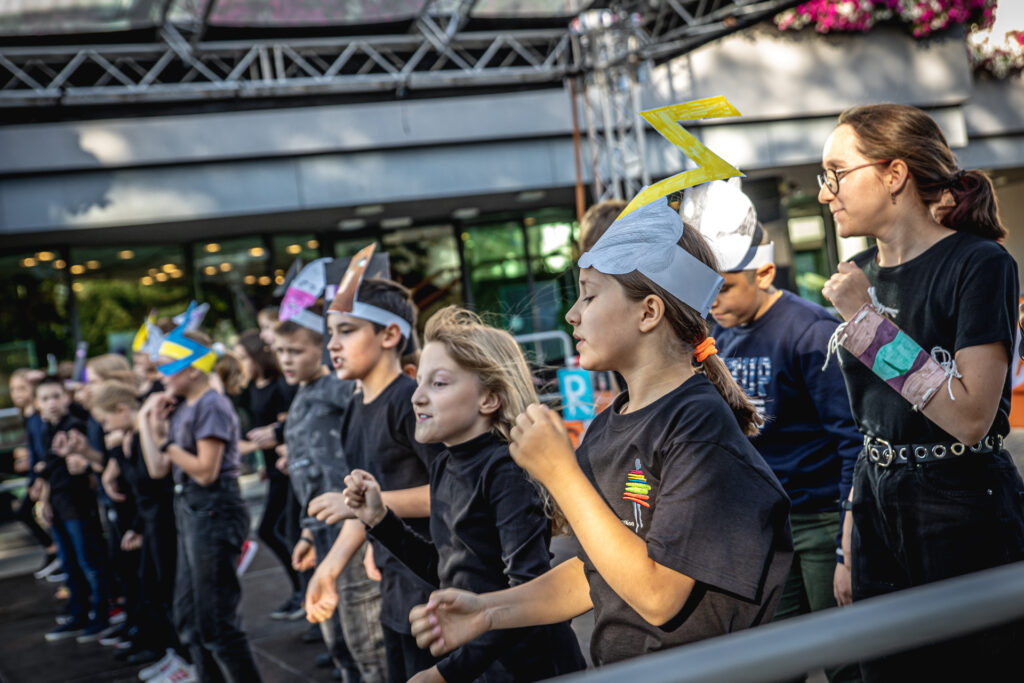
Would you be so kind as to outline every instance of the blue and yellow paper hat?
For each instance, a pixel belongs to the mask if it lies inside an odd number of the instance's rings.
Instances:
[[[194,367],[207,374],[212,371],[217,359],[217,355],[214,350],[186,336],[186,332],[194,329],[193,321],[196,302],[192,301],[184,315],[183,322],[165,336],[159,348],[158,356],[172,358],[171,362],[158,366],[158,371],[165,376],[172,376],[189,367]]]

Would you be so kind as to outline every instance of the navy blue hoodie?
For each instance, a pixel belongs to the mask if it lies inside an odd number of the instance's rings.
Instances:
[[[838,500],[848,497],[855,462],[864,442],[852,418],[846,387],[837,362],[822,371],[828,342],[839,321],[821,306],[785,291],[762,317],[748,324],[730,328],[716,327],[713,333],[720,355],[739,385],[755,403],[766,420],[760,434],[752,439],[753,444],[776,475],[791,499],[793,513],[813,513],[838,510]]]

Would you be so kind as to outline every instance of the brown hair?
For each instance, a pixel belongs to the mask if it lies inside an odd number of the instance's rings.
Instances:
[[[323,342],[323,334],[314,331],[299,324],[290,318],[289,320],[277,324],[274,328],[274,334],[286,338],[293,338],[304,333],[306,339],[316,346],[322,346]]]
[[[242,334],[238,340],[238,345],[242,346],[259,369],[264,380],[272,380],[277,378],[281,373],[275,356],[270,348],[261,339],[259,330],[250,330]]]
[[[218,357],[214,365],[213,370],[219,377],[227,394],[234,396],[241,394],[246,385],[247,376],[241,361],[232,352],[226,352]]]
[[[108,353],[93,358],[88,361],[86,366],[89,373],[102,381],[113,380],[134,386],[136,379],[126,358],[117,354]]]
[[[988,175],[979,170],[963,170],[958,168],[958,163],[937,123],[922,110],[911,106],[891,104],[876,104],[849,108],[840,114],[837,125],[849,125],[857,136],[859,152],[872,159],[885,160],[901,159],[906,163],[915,182],[918,194],[926,206],[930,206],[940,201],[948,189],[956,203],[940,220],[945,227],[991,239],[1002,239],[1008,234],[1000,219],[994,189]]]
[[[438,311],[427,321],[424,335],[425,343],[442,343],[458,365],[476,375],[481,387],[495,394],[500,402],[500,407],[493,417],[491,432],[507,443],[516,419],[531,404],[538,401],[528,366],[519,346],[507,331],[485,325],[479,316],[472,312],[455,306],[446,306]],[[565,518],[545,488],[530,477],[536,487],[556,533],[569,533],[569,527]]]
[[[580,222],[580,252],[586,252],[592,249],[596,243],[627,205],[625,201],[616,199],[601,201],[587,209]]]
[[[622,286],[629,300],[640,301],[652,294],[661,298],[665,306],[665,317],[680,345],[677,351],[681,356],[692,358],[696,347],[708,337],[707,323],[697,311],[680,301],[661,287],[637,271],[622,275],[609,275]],[[728,369],[718,355],[711,355],[697,366],[697,372],[703,372],[716,388],[731,408],[743,432],[750,437],[756,435],[763,422],[752,403],[736,383]],[[686,225],[679,245],[714,270],[719,271],[717,260],[707,243],[697,230]]]
[[[131,385],[115,380],[108,380],[101,383],[92,396],[91,405],[92,409],[99,409],[112,414],[120,405],[126,405],[132,410],[138,410],[139,404],[135,391]]]

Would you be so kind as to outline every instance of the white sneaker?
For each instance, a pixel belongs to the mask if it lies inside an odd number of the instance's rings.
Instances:
[[[149,679],[158,683],[198,683],[199,680],[196,675],[194,667],[182,661],[178,665],[170,668],[161,678]]]
[[[46,578],[62,568],[62,564],[57,556],[43,567],[34,573],[34,578],[41,580]]]
[[[173,649],[168,648],[163,658],[153,664],[142,669],[138,673],[139,680],[147,681],[163,674],[170,670],[173,665],[182,662]]]

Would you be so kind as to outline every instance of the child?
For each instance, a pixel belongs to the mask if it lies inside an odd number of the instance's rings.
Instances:
[[[235,354],[242,364],[249,379],[246,395],[246,401],[252,427],[257,428],[275,424],[288,410],[295,393],[295,387],[288,384],[282,376],[272,349],[263,342],[258,331],[252,330],[241,335],[234,349]],[[270,614],[272,618],[300,618],[305,614],[301,607],[300,578],[291,565],[290,543],[286,543],[285,518],[289,493],[289,478],[276,467],[277,454],[272,444],[265,448],[259,443],[245,441],[242,451],[260,449],[263,455],[263,471],[268,483],[266,498],[258,529],[258,536],[273,552],[285,570],[292,587],[291,597],[276,611]]]
[[[307,506],[314,497],[330,490],[341,490],[350,468],[342,444],[341,424],[353,401],[354,383],[339,381],[322,363],[323,334],[292,320],[277,324],[274,349],[285,380],[298,388],[290,408],[284,435],[288,453],[288,470],[293,492],[302,509],[302,535],[293,552],[293,567],[297,570],[306,568],[304,559],[315,553],[315,562],[323,562],[339,532],[306,513]],[[346,602],[345,609],[336,611],[320,622],[324,640],[335,664],[347,680],[372,682],[384,679],[382,636],[379,629],[380,595],[378,586],[366,576],[361,562],[356,562],[336,578]]]
[[[141,447],[150,476],[157,480],[173,470],[176,491],[174,505],[178,542],[173,615],[181,643],[189,647],[198,680],[260,681],[246,635],[239,626],[238,610],[241,594],[236,568],[249,527],[249,517],[237,480],[240,466],[238,418],[228,399],[211,389],[209,375],[216,360],[211,340],[200,331],[185,332],[181,326],[170,333],[161,346],[161,370],[170,393],[152,395],[139,413]]]
[[[796,549],[792,569],[775,615],[776,620],[836,606],[850,602],[850,574],[837,547],[840,527],[839,501],[847,500],[855,462],[864,442],[854,424],[840,370],[835,364],[822,371],[829,339],[839,323],[825,308],[773,287],[775,272],[773,245],[766,240],[750,199],[739,189],[728,182],[716,181],[685,190],[682,211],[684,219],[702,232],[718,255],[725,282],[710,311],[718,324],[712,335],[733,378],[754,402],[766,424],[751,441],[779,479],[792,503],[790,519]],[[829,680],[859,680],[859,669],[855,664],[828,671]]]
[[[70,621],[46,634],[46,640],[53,641],[75,636],[83,642],[96,640],[107,625],[107,589],[102,557],[103,535],[87,461],[78,453],[67,453],[63,446],[69,441],[68,432],[75,432],[78,440],[84,441],[84,424],[69,413],[70,398],[61,380],[53,376],[46,376],[36,385],[34,396],[36,410],[45,424],[43,443],[46,450],[45,459],[38,468],[40,478],[48,483],[48,493],[44,495],[64,568],[69,578],[70,599],[68,606]]]
[[[28,477],[28,491],[15,510],[15,517],[25,525],[46,553],[41,568],[33,575],[38,579],[44,579],[60,569],[60,562],[57,556],[57,548],[50,534],[39,525],[34,516],[35,500],[33,490],[36,477],[35,465],[43,459],[45,450],[42,444],[45,424],[33,407],[33,398],[34,386],[33,371],[27,368],[18,368],[12,372],[9,381],[9,389],[12,402],[22,418],[27,444],[27,462],[22,466]]]
[[[134,639],[138,652],[126,660],[132,664],[157,660],[166,650],[170,657],[177,657],[170,648],[179,646],[171,622],[171,608],[174,584],[174,568],[176,561],[176,536],[173,507],[173,483],[169,475],[154,479],[150,476],[143,458],[136,426],[139,404],[133,387],[113,380],[104,382],[91,391],[91,412],[106,433],[119,432],[124,434],[120,444],[110,449],[111,458],[108,467],[114,470],[113,476],[124,478],[137,508],[132,527],[126,530],[119,541],[122,549],[142,548],[137,579],[141,589],[137,621],[139,635]],[[183,665],[184,661],[179,658],[174,664]]]
[[[446,444],[430,468],[431,542],[419,536],[382,504],[379,483],[368,473],[357,469],[346,480],[348,505],[367,526],[371,536],[432,585],[483,592],[518,585],[549,571],[551,525],[537,490],[508,455],[508,435],[516,416],[536,399],[530,374],[518,345],[507,332],[484,326],[475,314],[449,306],[435,314],[427,324],[417,388],[411,399],[417,416],[416,441]],[[567,622],[554,625],[486,634],[455,651],[419,677],[448,681],[531,681],[549,678],[586,668],[577,640]]]
[[[420,443],[414,438],[415,420],[411,400],[417,382],[403,373],[400,358],[415,325],[416,311],[406,289],[390,280],[361,278],[373,250],[367,249],[355,255],[328,312],[329,354],[340,378],[361,381],[362,391],[351,404],[342,432],[344,450],[351,466],[371,472],[383,488],[385,504],[425,538],[429,537],[429,464],[440,448]],[[381,574],[381,614],[389,681],[404,681],[435,664],[434,658],[416,647],[408,629],[409,608],[428,597],[431,586],[409,570],[378,542],[372,542],[373,556]],[[366,538],[362,523],[349,518],[327,558],[315,572],[307,592],[307,617],[317,621],[329,613],[337,599],[333,589],[334,579]],[[329,521],[353,517],[339,490],[316,498],[309,507],[310,513]]]
[[[581,296],[568,313],[584,369],[621,372],[630,388],[595,418],[575,456],[562,420],[543,406],[532,405],[515,421],[510,452],[515,461],[546,487],[565,514],[582,547],[581,555],[518,587],[481,595],[449,588],[439,591],[409,614],[419,644],[439,656],[490,630],[558,622],[595,609],[591,648],[593,663],[601,665],[753,626],[770,619],[789,568],[792,550],[786,493],[744,435],[755,432],[759,418],[707,341],[704,318],[721,282],[712,254],[695,230],[684,230],[679,217],[662,198],[617,220],[579,263]]]

